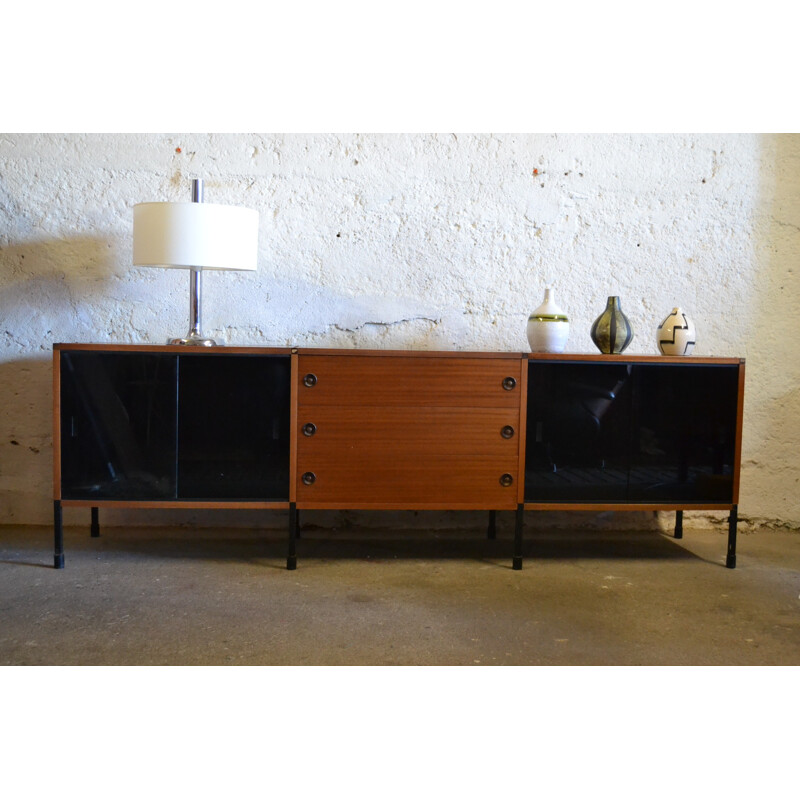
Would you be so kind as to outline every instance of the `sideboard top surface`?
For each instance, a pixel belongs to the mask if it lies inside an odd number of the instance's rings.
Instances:
[[[558,354],[530,353],[526,355],[529,361],[584,362],[678,364],[684,365],[697,364],[712,364],[729,365],[744,364],[746,359],[737,357],[678,356],[650,355],[606,354],[594,353],[564,353]]]
[[[143,353],[149,352],[166,353],[175,353],[188,355],[235,354],[248,354],[252,355],[269,354],[289,355],[297,350],[288,347],[234,346],[218,345],[210,347],[179,345],[95,343],[56,343],[52,346],[54,351],[76,351],[126,352]]]
[[[177,353],[185,355],[238,354],[261,355],[268,354],[287,355],[291,354],[333,356],[341,355],[356,356],[381,356],[431,358],[499,358],[518,359],[525,358],[529,361],[558,362],[687,364],[745,364],[745,358],[730,357],[639,355],[587,353],[567,353],[553,354],[506,351],[478,351],[458,350],[442,351],[333,348],[249,346],[218,345],[213,347],[192,347],[183,345],[147,344],[80,343],[54,343],[53,351],[74,350],[117,352],[144,352]]]

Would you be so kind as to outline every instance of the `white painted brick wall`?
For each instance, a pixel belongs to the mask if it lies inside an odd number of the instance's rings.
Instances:
[[[188,329],[188,273],[131,268],[132,205],[145,200],[190,200],[191,177],[204,177],[206,201],[250,206],[260,211],[260,252],[258,273],[206,273],[204,288],[204,331],[229,343],[387,348],[524,350],[527,314],[540,303],[548,282],[572,321],[569,351],[594,352],[588,330],[610,294],[619,294],[637,333],[629,353],[655,353],[655,327],[675,304],[693,314],[698,330],[697,354],[748,358],[741,515],[800,528],[800,361],[797,343],[800,297],[797,274],[800,251],[800,135],[518,135],[0,134],[0,523],[48,523],[52,515],[51,348],[53,342],[161,342]]]

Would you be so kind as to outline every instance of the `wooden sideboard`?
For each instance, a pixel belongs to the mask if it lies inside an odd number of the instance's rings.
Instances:
[[[287,568],[296,568],[298,514],[303,509],[488,510],[492,537],[496,511],[515,512],[512,567],[522,568],[524,513],[539,510],[675,510],[677,538],[682,535],[682,511],[692,509],[717,509],[730,511],[727,566],[734,568],[745,362],[740,359],[462,352],[386,351],[242,347],[189,348],[179,346],[58,344],[54,346],[54,493],[55,567],[64,566],[62,508],[72,506],[91,508],[91,535],[99,535],[99,508],[249,508],[289,510]]]

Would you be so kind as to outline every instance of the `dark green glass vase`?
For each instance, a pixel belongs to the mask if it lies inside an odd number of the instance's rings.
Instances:
[[[634,335],[633,328],[621,309],[619,296],[611,296],[603,313],[595,320],[591,328],[591,338],[602,354],[622,353],[628,346],[633,339]]]

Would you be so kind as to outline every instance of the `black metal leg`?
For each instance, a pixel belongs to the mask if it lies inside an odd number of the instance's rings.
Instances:
[[[59,500],[54,500],[54,568],[59,569],[64,568],[63,524],[61,504]]]
[[[487,537],[490,539],[496,539],[496,513],[493,509],[489,513],[489,519],[487,531]]]
[[[683,538],[683,511],[679,509],[676,513],[674,534],[674,538],[679,539]]]
[[[523,533],[523,512],[524,508],[523,504],[518,504],[516,513],[515,524],[514,549],[513,560],[513,570],[522,570],[522,555]]]
[[[296,513],[296,528],[295,535],[296,539],[301,539],[301,531],[300,520],[299,509],[294,513]]]
[[[728,522],[729,526],[728,547],[727,552],[726,567],[731,568],[735,568],[736,564],[736,542],[738,515],[738,508],[736,504],[731,509]]]
[[[99,511],[98,507],[92,507],[91,510],[91,529],[90,529],[92,537],[100,537],[99,518]]]
[[[289,511],[289,538],[287,562],[287,570],[295,570],[297,565],[296,548],[296,541],[298,522],[299,517],[294,503],[291,503]]]

